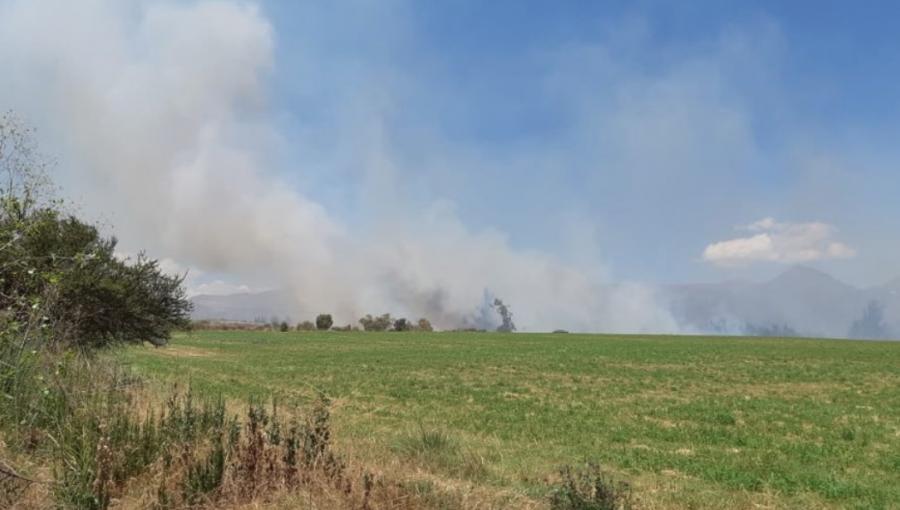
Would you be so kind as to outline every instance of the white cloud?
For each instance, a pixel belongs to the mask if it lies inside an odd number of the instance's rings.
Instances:
[[[770,217],[760,220],[738,229],[756,234],[751,236],[732,239],[711,244],[704,249],[703,260],[722,266],[738,266],[756,262],[797,263],[831,259],[842,259],[851,258],[856,255],[856,250],[849,246],[833,239],[836,230],[834,226],[821,222],[799,223],[781,223]]]

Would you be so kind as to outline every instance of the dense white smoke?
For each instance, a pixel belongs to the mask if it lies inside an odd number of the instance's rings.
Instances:
[[[451,205],[439,202],[424,210],[407,210],[391,215],[393,223],[362,232],[351,229],[316,201],[313,196],[268,170],[279,163],[269,156],[288,143],[266,105],[267,74],[275,67],[275,35],[270,23],[254,3],[228,0],[171,1],[115,0],[4,0],[0,2],[0,107],[12,109],[41,128],[45,142],[59,152],[67,184],[85,193],[93,208],[111,211],[116,230],[131,249],[143,246],[203,271],[257,278],[292,289],[299,318],[317,311],[333,311],[341,322],[355,321],[361,314],[387,311],[412,317],[427,316],[439,327],[456,327],[477,315],[487,289],[511,304],[520,330],[675,331],[675,320],[655,303],[653,294],[638,286],[610,287],[544,253],[513,250],[501,234],[472,232],[458,220]],[[373,234],[381,229],[391,231],[390,237]]]

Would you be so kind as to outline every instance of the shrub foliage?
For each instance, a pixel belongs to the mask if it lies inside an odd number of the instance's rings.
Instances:
[[[104,347],[115,344],[149,342],[159,345],[165,343],[174,329],[187,328],[191,306],[182,285],[184,276],[170,276],[161,271],[156,261],[139,254],[134,260],[124,260],[116,256],[116,239],[103,237],[97,228],[63,211],[63,203],[53,200],[49,181],[27,129],[21,128],[14,117],[8,115],[0,119],[0,179],[7,185],[0,188],[0,305],[2,325],[9,329],[19,330],[37,315],[42,330],[53,331],[42,340],[60,342],[84,348]]]
[[[331,314],[321,314],[316,317],[316,328],[321,331],[326,331],[331,329],[334,322]]]

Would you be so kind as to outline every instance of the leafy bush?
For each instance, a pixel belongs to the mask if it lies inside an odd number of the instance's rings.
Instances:
[[[407,319],[403,318],[399,318],[394,321],[393,330],[399,332],[404,332],[412,330],[412,326]]]
[[[166,343],[172,331],[188,328],[191,305],[182,286],[183,277],[163,274],[156,261],[140,254],[133,260],[120,260],[115,253],[117,239],[101,237],[97,228],[63,212],[61,203],[52,199],[50,180],[28,131],[10,114],[0,119],[0,178],[5,184],[0,190],[0,310],[4,311],[0,321],[4,329],[18,329],[30,322],[37,311],[41,321],[39,328],[53,332],[42,340],[75,345],[80,348],[98,348],[116,344],[150,342],[158,345]]]
[[[316,317],[316,328],[321,331],[327,331],[331,329],[334,323],[332,315],[328,314],[321,314]]]
[[[304,321],[296,325],[296,330],[305,332],[314,331],[317,329],[316,325],[310,321]]]
[[[3,270],[0,280],[0,308],[7,311],[6,324],[22,323],[35,308],[42,308],[48,323],[55,326],[57,340],[73,343],[80,347],[94,348],[116,344],[149,341],[157,345],[166,343],[172,331],[188,328],[191,305],[182,286],[183,277],[162,274],[157,262],[140,254],[133,260],[120,260],[115,255],[116,239],[103,239],[95,227],[51,209],[40,209],[21,218],[18,200],[4,199],[0,212],[0,265]]]
[[[371,331],[380,332],[387,331],[392,326],[393,322],[390,313],[386,313],[376,318],[369,314],[359,320],[360,323],[365,331]]]

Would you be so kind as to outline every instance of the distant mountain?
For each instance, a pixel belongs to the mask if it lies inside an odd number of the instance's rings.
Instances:
[[[845,337],[854,321],[861,317],[869,301],[879,301],[884,307],[885,322],[895,332],[900,332],[900,278],[883,286],[870,289],[859,289],[839,281],[827,273],[803,266],[795,266],[770,280],[762,283],[734,282],[716,284],[671,286],[660,288],[660,293],[672,311],[685,327],[702,332],[737,334],[755,334],[761,331],[788,332],[809,336]]]
[[[657,287],[657,295],[687,332],[718,334],[789,336],[794,335],[842,338],[847,336],[852,324],[862,317],[868,303],[875,300],[882,305],[887,336],[900,339],[900,278],[874,288],[860,289],[841,282],[825,272],[802,266],[794,266],[770,280],[758,283],[742,280],[725,281],[720,283],[671,285]],[[195,319],[215,319],[235,321],[252,321],[258,318],[302,319],[291,306],[291,296],[285,291],[269,291],[258,293],[245,293],[223,296],[200,295],[193,298]]]

